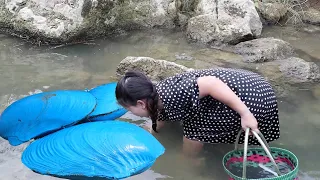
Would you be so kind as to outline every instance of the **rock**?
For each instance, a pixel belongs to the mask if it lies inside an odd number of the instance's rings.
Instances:
[[[315,25],[310,25],[303,27],[302,30],[308,33],[319,33],[320,31],[320,27]]]
[[[291,82],[295,83],[314,82],[320,82],[320,68],[313,62],[307,62],[304,60],[299,58],[293,57],[289,58],[281,61],[281,63],[279,69],[287,79]]]
[[[109,28],[119,28],[132,29],[149,28],[158,27],[173,28],[175,27],[174,20],[177,16],[176,15],[176,9],[174,5],[171,1],[163,0],[144,0],[135,2],[125,1],[115,1],[117,2],[114,8],[113,8],[107,13],[103,12],[106,14],[107,20],[115,19],[111,23],[107,23]]]
[[[266,22],[266,24],[275,24],[279,22],[282,18],[284,18],[287,12],[288,11],[286,6],[284,4],[280,3],[274,3],[258,2],[256,7],[257,7],[258,12],[260,13],[262,17]]]
[[[254,3],[250,0],[232,0],[234,1],[226,0],[217,1],[209,0],[199,0],[198,6],[195,11],[197,16],[190,18],[188,22],[187,29],[187,34],[188,38],[194,41],[211,44],[220,45],[225,43],[228,44],[235,44],[245,39],[251,39],[254,37],[260,36],[262,29],[262,24],[259,16],[255,8]]]
[[[212,14],[212,13],[217,14],[217,8],[218,8],[215,0],[200,0],[197,5],[195,11],[196,14],[195,15]]]
[[[129,56],[122,60],[118,66],[116,71],[116,75],[119,77],[125,74],[126,71],[131,70],[135,70],[140,71],[144,73],[150,78],[155,81],[159,81],[164,79],[167,77],[172,76],[176,74],[186,72],[194,70],[193,69],[171,62],[164,60],[156,60],[152,58],[148,57],[135,57]]]
[[[176,1],[177,5],[177,8],[181,11],[179,12],[186,13],[191,13],[193,10],[194,12],[194,10],[198,3],[198,0],[178,0]]]
[[[189,17],[183,14],[179,13],[178,14],[178,21],[177,25],[184,29],[187,25],[188,23]]]
[[[319,0],[308,0],[307,5],[307,7],[311,7],[315,9],[320,10],[320,5]]]
[[[316,9],[312,8],[311,8],[308,10],[300,13],[304,13],[302,14],[301,14],[303,22],[315,25],[320,25],[320,11]]]
[[[128,30],[133,29],[158,27],[173,28],[175,27],[174,21],[177,17],[176,10],[174,2],[163,0],[144,0],[137,2],[125,1],[121,0],[117,1],[109,0],[71,0],[67,1],[59,0],[0,0],[0,29],[11,34],[16,34],[26,39],[32,39],[37,42],[59,43],[71,41],[75,41],[82,38],[109,34],[117,31],[120,29]]]
[[[271,84],[274,89],[276,93],[277,97],[288,97],[295,89],[291,84],[287,83],[287,82],[282,73],[280,72],[279,67],[281,63],[281,60],[278,61],[274,61],[263,63],[256,63],[256,68],[254,71],[252,68],[248,68],[251,69],[253,71],[257,72],[263,76]]]
[[[193,57],[190,56],[185,53],[181,53],[183,54],[176,54],[175,56],[177,61],[178,60],[189,60],[187,61],[193,60]]]
[[[253,40],[244,42],[237,44],[234,48],[234,52],[243,56],[244,58],[243,60],[250,63],[255,62],[263,62],[275,60],[280,59],[284,59],[292,56],[295,54],[294,49],[289,43],[279,39],[271,38],[261,38]]]
[[[320,99],[320,84],[318,84],[314,86],[312,90],[313,96],[319,99]],[[319,107],[319,111],[320,113],[320,109]]]

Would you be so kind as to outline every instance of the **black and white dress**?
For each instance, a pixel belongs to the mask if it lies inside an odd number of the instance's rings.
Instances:
[[[199,99],[199,89],[197,83],[197,78],[203,76],[214,76],[218,78],[228,85],[233,91],[246,105],[257,119],[259,129],[262,133],[268,142],[278,139],[280,135],[277,100],[275,94],[270,84],[262,77],[256,73],[240,69],[219,68],[211,69],[197,70],[173,76],[165,79],[157,84],[157,91],[164,107],[159,113],[159,120],[172,121],[182,121],[184,134],[188,139],[199,141],[206,143],[224,143],[228,144],[235,143],[236,136],[241,128],[241,119],[238,113],[226,105],[209,96]],[[255,137],[249,137],[249,144],[259,144]],[[243,143],[244,137],[244,133],[241,134],[240,143]]]

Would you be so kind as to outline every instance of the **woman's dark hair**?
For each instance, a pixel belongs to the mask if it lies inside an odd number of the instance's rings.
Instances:
[[[141,100],[146,99],[147,101],[147,109],[149,112],[151,117],[150,117],[152,121],[152,129],[156,132],[157,132],[156,128],[157,126],[158,112],[158,94],[155,86],[148,77],[144,74],[138,71],[129,71],[125,73],[125,74],[119,81],[118,83],[117,83],[115,95],[116,93],[116,98],[119,104],[123,106],[134,106],[136,105],[138,100]]]

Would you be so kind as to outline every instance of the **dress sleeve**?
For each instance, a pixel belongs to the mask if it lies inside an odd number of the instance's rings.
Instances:
[[[190,107],[197,107],[199,103],[200,100],[199,95],[199,88],[197,82],[197,78],[190,78],[182,80],[178,85],[180,90],[179,99],[180,97],[180,102],[185,102],[185,105],[190,105]]]
[[[198,106],[200,100],[199,97],[199,89],[196,78],[185,78],[187,79],[182,79],[176,82],[171,85],[165,90],[165,94],[164,103],[171,109],[177,109],[184,110],[187,108],[195,107]]]
[[[169,82],[165,82],[160,85],[160,97],[164,105],[164,110],[159,114],[158,119],[160,120],[175,121],[179,121],[184,120],[191,110],[195,110],[198,106],[200,101],[199,96],[199,89],[197,83],[196,78],[184,78],[173,81]]]

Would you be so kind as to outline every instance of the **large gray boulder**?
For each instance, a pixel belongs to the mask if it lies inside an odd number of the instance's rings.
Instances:
[[[261,16],[265,21],[266,24],[274,24],[278,23],[281,19],[285,18],[286,15],[288,11],[287,7],[285,4],[276,2],[272,3],[262,2],[257,2],[256,7]]]
[[[264,75],[269,80],[277,84],[281,84],[284,87],[288,85],[303,83],[313,83],[320,82],[320,73],[319,66],[317,65],[313,62],[309,62],[297,57],[291,57],[289,58],[276,60],[274,61],[258,64],[257,65],[258,69],[257,67],[258,72]]]
[[[218,45],[225,44],[235,44],[245,39],[251,39],[255,37],[260,36],[262,29],[262,24],[259,16],[255,8],[255,6],[252,0],[221,0],[217,1],[213,0],[200,0],[195,10],[196,16],[189,19],[187,30],[187,35],[191,40],[206,43]]]
[[[279,59],[284,59],[293,56],[295,53],[294,49],[291,44],[287,42],[280,39],[276,39],[271,37],[269,38],[261,38],[248,41],[244,42],[242,42],[234,46],[234,52],[238,54],[243,56],[243,60],[246,62],[250,62],[251,63],[271,61]]]
[[[0,29],[8,33],[15,34],[24,38],[31,38],[39,42],[46,41],[50,43],[57,43],[71,41],[75,41],[83,37],[105,35],[119,30],[126,30],[138,28],[147,28],[160,27],[173,28],[176,15],[175,3],[167,0],[144,0],[140,1],[106,0],[71,0],[67,1],[61,0],[0,0]]]
[[[301,12],[301,16],[303,21],[310,24],[316,25],[320,25],[320,11],[316,9],[312,8],[311,8],[304,12]]]
[[[296,83],[315,82],[320,82],[320,69],[318,65],[316,63],[312,62],[308,62],[302,59],[296,57],[292,57],[281,61],[279,68],[279,69],[286,79],[290,82]]]
[[[116,71],[116,75],[119,77],[125,74],[125,72],[129,70],[133,70],[140,71],[144,73],[150,78],[154,81],[159,81],[171,76],[181,73],[186,72],[194,70],[193,69],[185,67],[185,66],[164,60],[158,60],[148,57],[135,57],[129,56],[122,60],[118,66]]]

